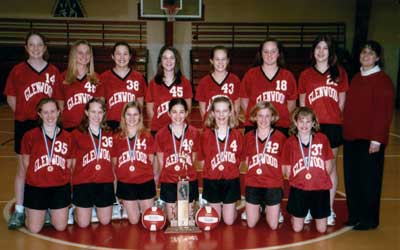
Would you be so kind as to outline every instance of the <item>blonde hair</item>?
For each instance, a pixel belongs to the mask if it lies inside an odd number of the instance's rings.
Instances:
[[[263,101],[258,103],[251,109],[250,114],[250,121],[256,125],[257,125],[257,114],[260,110],[265,109],[269,109],[272,115],[271,126],[274,125],[279,118],[278,112],[277,112],[275,108],[271,103],[266,101]]]
[[[218,103],[222,102],[228,104],[230,115],[228,121],[228,125],[230,128],[234,128],[238,125],[238,121],[235,115],[235,113],[233,107],[234,107],[232,102],[230,98],[226,96],[218,96],[214,98],[213,99],[211,105],[210,111],[207,118],[205,123],[206,127],[210,128],[211,129],[216,129],[217,127],[215,119],[213,112],[214,112],[216,103]]]
[[[312,133],[313,134],[319,131],[320,129],[320,125],[317,117],[315,113],[312,108],[306,107],[297,107],[293,112],[291,116],[291,125],[289,130],[289,134],[293,135],[297,135],[298,134],[298,130],[295,123],[301,117],[311,116],[311,117],[313,124],[311,131]]]
[[[96,85],[97,85],[98,81],[98,79],[96,76],[94,68],[94,64],[93,51],[92,47],[88,41],[84,40],[77,40],[71,47],[69,54],[68,66],[64,83],[65,84],[69,85],[75,82],[77,78],[78,74],[77,63],[77,47],[81,45],[85,45],[89,47],[90,55],[90,60],[88,65],[87,66],[87,79],[88,77],[90,83]]]
[[[126,124],[125,114],[129,108],[135,108],[138,110],[140,117],[138,128],[138,135],[139,135],[143,132],[144,128],[143,119],[142,107],[141,106],[138,102],[134,101],[133,101],[125,104],[122,110],[121,114],[120,129],[119,136],[122,138],[128,136]]]

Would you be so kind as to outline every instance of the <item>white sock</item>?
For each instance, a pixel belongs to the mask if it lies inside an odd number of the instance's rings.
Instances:
[[[23,213],[24,211],[24,207],[25,206],[21,205],[16,204],[15,207],[15,211],[19,213]]]

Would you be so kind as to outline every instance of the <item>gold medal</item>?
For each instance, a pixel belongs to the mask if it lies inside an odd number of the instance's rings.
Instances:
[[[306,179],[309,180],[313,177],[312,176],[310,173],[307,173],[305,176]]]
[[[99,171],[100,169],[101,171],[101,166],[102,165],[98,164],[95,166],[95,170]]]
[[[219,165],[218,168],[221,172],[222,171],[224,170],[224,166],[223,165]]]
[[[179,165],[175,165],[174,169],[176,170],[174,171],[180,171],[180,166]]]
[[[53,167],[52,166],[48,166],[47,168],[48,172],[52,172],[53,171]]]
[[[134,170],[135,172],[135,168],[132,164],[129,168],[129,171],[133,172]]]
[[[256,171],[257,174],[260,175],[262,174],[262,169],[258,168]]]

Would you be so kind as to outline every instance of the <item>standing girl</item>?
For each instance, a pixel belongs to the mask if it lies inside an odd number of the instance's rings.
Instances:
[[[21,151],[21,141],[25,133],[36,126],[37,113],[35,108],[41,99],[47,97],[51,97],[56,86],[60,84],[60,75],[58,69],[47,61],[48,55],[46,39],[42,34],[32,31],[27,34],[25,41],[25,50],[28,55],[28,59],[14,66],[7,79],[4,94],[7,98],[7,102],[14,114],[14,149],[17,155],[17,168],[15,180],[15,192],[16,200],[15,211],[12,215],[8,223],[8,229],[16,229],[24,225],[24,210],[23,203],[25,176],[25,169],[22,162]]]
[[[199,158],[203,167],[203,198],[207,200],[217,211],[227,225],[232,225],[236,218],[237,214],[235,202],[240,199],[240,182],[239,177],[240,173],[239,169],[241,161],[242,147],[243,140],[242,135],[239,130],[233,128],[238,124],[234,114],[233,104],[230,99],[224,96],[220,96],[213,99],[210,110],[206,123],[207,127],[202,136],[201,149],[201,155]]]
[[[114,131],[119,127],[122,109],[127,102],[137,101],[142,106],[147,86],[146,85],[146,81],[140,73],[129,66],[132,55],[132,48],[125,42],[117,42],[114,46],[112,56],[111,56],[115,63],[115,65],[113,69],[106,71],[100,75],[101,85],[104,90],[104,95],[107,105],[107,123]]]
[[[286,138],[284,134],[272,127],[275,122],[279,118],[275,109],[270,102],[260,102],[250,111],[250,119],[256,126],[255,130],[245,135],[243,152],[248,168],[245,178],[246,194],[246,205],[247,223],[250,228],[254,227],[258,221],[260,216],[260,204],[266,204],[265,211],[267,224],[274,230],[277,229],[280,215],[280,205],[283,195],[283,178],[280,160],[281,152]]]
[[[177,183],[182,179],[189,181],[189,202],[195,202],[198,198],[198,191],[197,172],[194,165],[196,159],[196,155],[199,150],[199,135],[197,129],[192,126],[187,124],[186,120],[189,110],[187,103],[183,98],[173,98],[168,105],[168,114],[172,122],[157,132],[156,139],[156,147],[157,157],[162,168],[160,176],[160,199],[166,202],[167,213],[170,220],[175,217],[173,212],[177,199]]]
[[[150,128],[153,135],[160,129],[170,123],[170,118],[168,114],[168,103],[173,98],[184,98],[187,103],[188,111],[190,114],[191,106],[192,90],[191,83],[182,75],[180,67],[180,57],[178,52],[174,47],[164,46],[160,51],[157,62],[158,66],[157,73],[153,80],[150,81],[148,90],[145,97],[147,113],[150,120],[151,120],[151,124]]]
[[[284,61],[283,58],[283,48],[277,40],[273,39],[268,39],[261,43],[257,57],[257,59],[259,66],[251,68],[247,72],[242,80],[240,88],[240,94],[242,107],[246,112],[247,122],[245,123],[246,131],[252,130],[252,125],[249,119],[250,109],[257,103],[263,101],[267,101],[272,103],[278,112],[279,119],[276,123],[276,128],[280,130],[287,136],[290,122],[290,113],[296,108],[297,92],[296,81],[291,72],[283,68]]]
[[[321,132],[325,134],[328,138],[335,158],[332,162],[332,169],[330,176],[333,186],[330,192],[330,201],[331,213],[328,219],[328,225],[335,225],[335,214],[333,210],[333,206],[338,180],[336,165],[336,160],[339,146],[343,143],[342,134],[342,113],[346,96],[346,92],[348,88],[348,79],[346,71],[338,65],[337,58],[335,52],[335,47],[331,38],[326,35],[320,35],[315,40],[312,47],[312,54],[311,65],[313,66],[308,68],[301,73],[299,80],[299,96],[300,106],[304,106],[312,108],[315,112],[320,123]]]
[[[85,104],[94,97],[100,97],[104,95],[98,89],[99,82],[98,77],[94,70],[94,64],[92,47],[86,40],[78,40],[71,47],[70,51],[67,71],[63,73],[64,79],[63,84],[59,84],[59,85],[55,92],[55,97],[57,100],[62,113],[62,117],[64,128],[70,131],[78,127],[84,116]]]
[[[109,130],[105,122],[106,110],[106,106],[103,100],[99,98],[94,98],[85,104],[84,117],[78,129],[74,130],[72,134],[74,142],[74,156],[72,177],[73,193],[73,198],[72,202],[76,206],[75,211],[75,217],[77,224],[81,227],[87,227],[91,221],[92,208],[95,206],[98,219],[102,225],[110,223],[112,212],[112,206],[115,201],[114,188],[114,175],[111,162],[110,152],[113,145],[112,134]]]
[[[327,218],[330,214],[330,196],[329,191],[332,185],[329,175],[331,169],[333,154],[327,138],[324,134],[319,132],[319,123],[312,109],[305,107],[300,107],[295,110],[292,115],[292,123],[290,131],[292,135],[286,140],[282,153],[281,159],[285,177],[289,179],[290,190],[287,208],[288,213],[292,215],[292,227],[295,232],[303,231],[305,217],[309,209],[313,218],[315,219],[318,232],[322,233],[326,232],[327,226]]]
[[[196,93],[196,99],[199,103],[200,113],[204,122],[206,119],[206,114],[209,110],[211,102],[215,97],[223,95],[227,96],[233,101],[234,105],[236,114],[239,114],[240,110],[239,88],[240,84],[240,79],[236,75],[232,73],[227,70],[229,63],[229,53],[227,48],[223,46],[217,46],[212,49],[209,59],[212,67],[212,72],[200,79],[198,87]]]
[[[23,162],[26,172],[26,180],[24,194],[24,205],[26,208],[26,226],[28,230],[34,233],[38,233],[44,225],[47,209],[50,209],[51,222],[57,231],[62,231],[66,228],[68,219],[68,208],[71,202],[70,172],[71,162],[71,135],[66,131],[61,129],[58,125],[60,111],[55,100],[50,98],[44,98],[37,104],[37,109],[40,127],[36,127],[25,134],[22,141],[22,146],[21,150]]]
[[[153,205],[156,192],[153,167],[154,155],[154,145],[152,136],[144,131],[142,110],[139,102],[127,102],[122,109],[121,118],[120,131],[114,135],[113,142],[113,147],[111,153],[113,165],[117,180],[117,189],[116,194],[118,198],[122,200],[123,205],[127,212],[129,222],[132,224],[137,224],[140,218],[140,212],[144,212],[145,210]]]

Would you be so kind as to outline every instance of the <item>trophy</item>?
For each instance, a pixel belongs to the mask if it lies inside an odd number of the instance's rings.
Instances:
[[[195,205],[195,201],[192,203],[189,202],[189,191],[190,191],[188,178],[183,178],[178,181],[177,186],[177,201],[173,210],[173,217],[170,222],[170,227],[166,229],[165,233],[199,233],[202,231],[196,226],[194,216]],[[179,163],[183,164],[182,165],[183,169],[187,169],[186,161],[184,156],[180,156]]]

